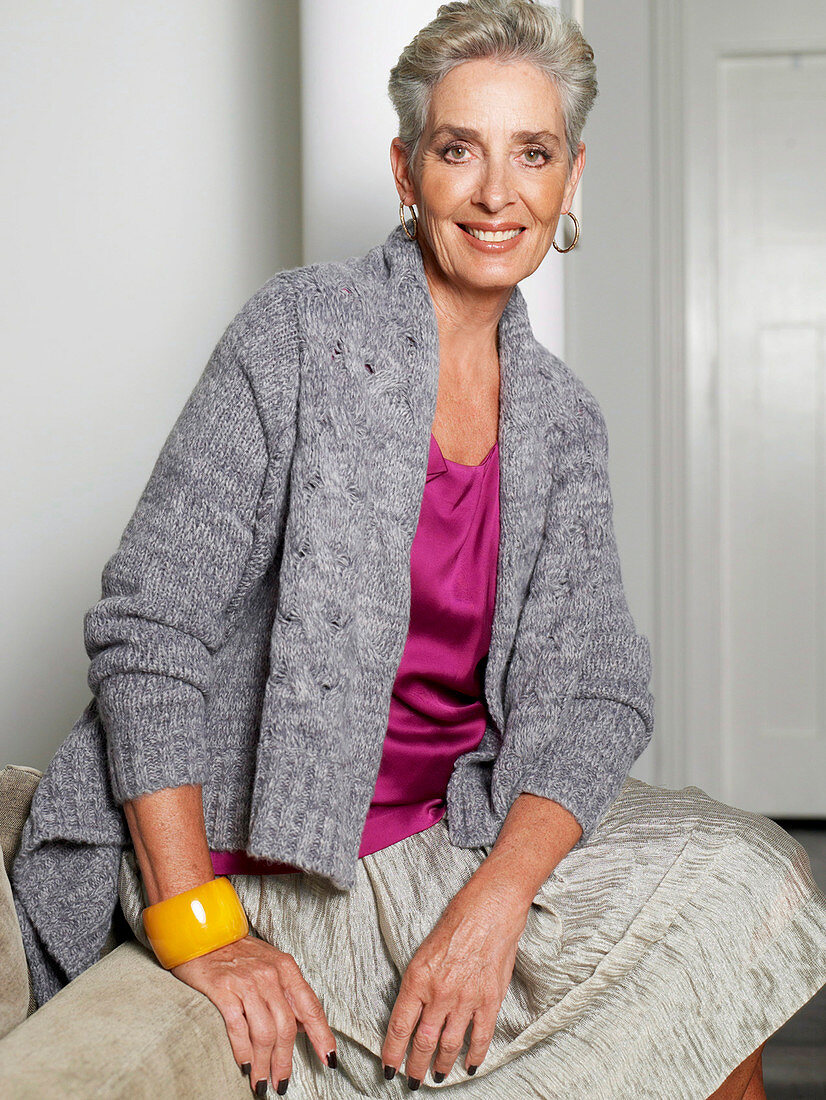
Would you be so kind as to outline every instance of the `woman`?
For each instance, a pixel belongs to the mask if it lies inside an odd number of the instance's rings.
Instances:
[[[279,273],[251,299],[228,329],[166,444],[85,623],[94,700],[40,783],[13,872],[16,902],[40,1001],[54,992],[58,962],[70,979],[91,962],[108,914],[85,901],[86,932],[60,937],[67,910],[119,870],[118,896],[133,933],[164,966],[220,1009],[235,1060],[254,1093],[315,1097],[378,1096],[440,1084],[472,1097],[763,1097],[760,1052],[767,1038],[826,982],[826,897],[815,886],[803,847],[767,818],[716,802],[696,787],[667,791],[627,775],[651,737],[650,653],[626,606],[612,526],[604,418],[577,376],[533,340],[518,283],[542,263],[586,164],[580,134],[596,91],[592,52],[575,23],[529,0],[475,0],[445,5],[403,52],[389,82],[401,129],[390,150],[403,224],[365,257]],[[60,860],[77,844],[70,891]]]

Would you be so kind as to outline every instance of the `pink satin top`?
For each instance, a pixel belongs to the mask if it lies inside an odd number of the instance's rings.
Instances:
[[[484,669],[489,648],[495,598],[499,532],[499,454],[496,442],[480,465],[468,466],[445,459],[432,432],[421,512],[411,550],[411,609],[408,635],[392,691],[387,732],[375,788],[363,830],[358,858],[386,847],[433,825],[446,813],[445,791],[456,759],[479,745],[488,717],[483,695]],[[243,851],[210,853],[216,875],[293,873],[300,869],[289,864],[255,859]]]

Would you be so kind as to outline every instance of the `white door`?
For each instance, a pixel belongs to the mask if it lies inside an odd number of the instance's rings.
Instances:
[[[688,0],[681,2],[685,188],[687,549],[685,782],[696,783],[724,801],[777,817],[826,815],[826,4],[821,0]]]

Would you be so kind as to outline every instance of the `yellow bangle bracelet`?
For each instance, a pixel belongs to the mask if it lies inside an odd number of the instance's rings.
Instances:
[[[165,969],[169,969],[243,938],[249,933],[249,926],[245,911],[232,884],[226,876],[220,876],[193,888],[144,908],[142,914],[144,928],[158,960]]]

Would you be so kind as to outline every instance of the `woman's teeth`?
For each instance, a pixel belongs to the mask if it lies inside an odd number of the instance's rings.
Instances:
[[[516,236],[524,230],[520,228],[514,230],[490,232],[491,231],[483,231],[462,226],[465,231],[479,240],[492,242],[508,240]]]

